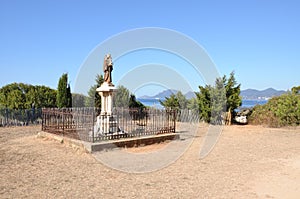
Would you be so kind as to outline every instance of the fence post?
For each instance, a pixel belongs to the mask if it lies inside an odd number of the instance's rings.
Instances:
[[[64,109],[62,109],[62,118],[63,122],[62,126],[63,136],[64,134]]]
[[[176,133],[176,110],[173,110],[174,118],[174,133]]]
[[[5,121],[6,119],[5,123],[7,127],[9,125],[8,122],[8,108],[6,108],[5,111]]]
[[[94,110],[92,112],[92,140],[93,144],[95,140],[94,139],[94,131],[95,127],[94,129],[94,123],[95,111],[96,111],[94,107]]]
[[[44,117],[45,117],[43,112],[43,108],[42,111],[42,132],[44,129]]]

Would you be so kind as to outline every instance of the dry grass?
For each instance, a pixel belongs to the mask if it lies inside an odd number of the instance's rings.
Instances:
[[[265,128],[258,126],[235,126],[225,127],[221,137],[213,151],[205,159],[199,160],[199,150],[207,129],[207,125],[201,125],[198,129],[198,133],[193,143],[183,156],[173,164],[156,172],[141,174],[130,174],[114,170],[101,164],[91,155],[54,141],[36,138],[36,134],[41,128],[32,127],[0,128],[0,198],[297,198],[300,194],[300,128],[279,129]],[[138,152],[151,151],[162,148],[166,143],[131,149],[131,152]]]

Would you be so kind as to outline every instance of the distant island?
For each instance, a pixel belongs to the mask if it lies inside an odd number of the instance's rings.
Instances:
[[[282,95],[282,94],[286,93],[286,91],[273,89],[274,88],[267,88],[269,89],[262,90],[250,89],[242,90],[240,95],[242,96],[243,100],[267,100],[273,97]],[[170,97],[170,95],[175,94],[180,91],[173,89],[167,89],[169,90],[165,90],[153,96],[149,96],[145,95],[138,98],[140,99],[165,99],[166,97]],[[196,96],[194,92],[191,91],[184,94],[187,99],[190,99],[195,97]]]

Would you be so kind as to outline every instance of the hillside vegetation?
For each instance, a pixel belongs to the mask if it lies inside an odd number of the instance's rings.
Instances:
[[[300,125],[300,97],[299,90],[294,87],[292,91],[277,97],[270,99],[267,104],[263,105],[259,105],[255,106],[249,118],[249,123],[257,125],[266,125],[272,127],[295,126]]]

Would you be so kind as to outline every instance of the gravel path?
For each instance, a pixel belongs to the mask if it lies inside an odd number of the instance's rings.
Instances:
[[[36,133],[40,131],[40,127],[26,127],[0,128],[0,198],[298,198],[300,194],[300,128],[280,129],[274,129],[257,126],[235,126],[225,127],[221,136],[213,151],[204,159],[199,158],[200,147],[203,142],[208,126],[201,123],[192,144],[184,154],[174,163],[167,167],[153,172],[137,174],[122,172],[108,167],[99,162],[95,156],[63,144],[46,139],[36,138]],[[140,153],[159,150],[169,143],[165,143],[131,149],[126,149],[133,153]]]

